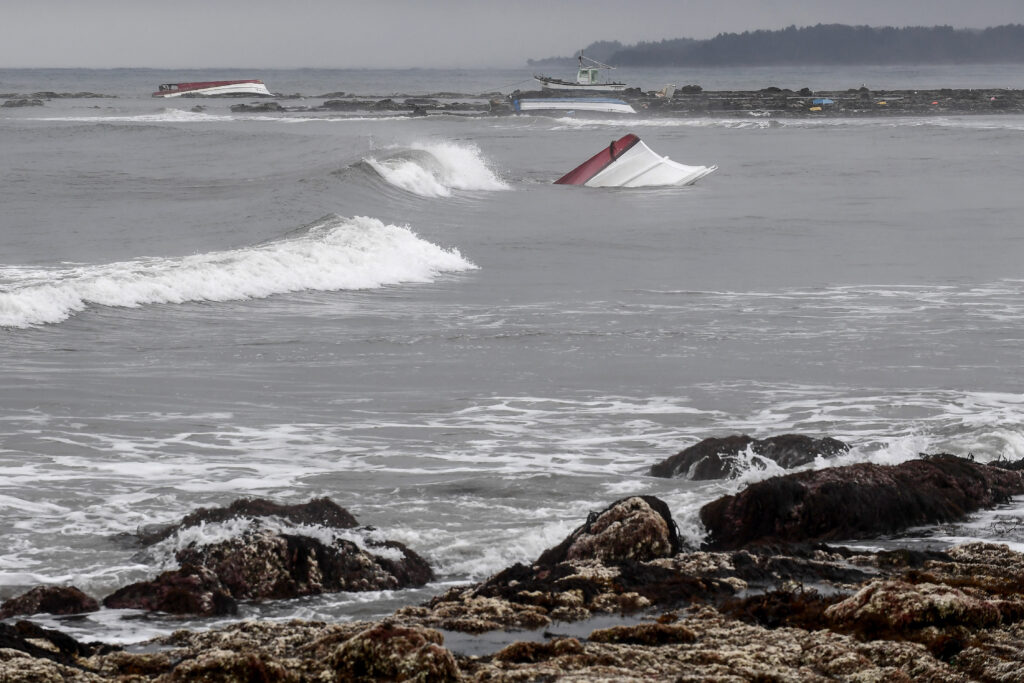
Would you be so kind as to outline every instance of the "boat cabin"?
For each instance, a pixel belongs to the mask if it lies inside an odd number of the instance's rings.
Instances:
[[[162,84],[158,87],[159,92],[173,92],[178,91],[179,87],[178,84]]]
[[[578,84],[585,85],[597,84],[600,82],[598,76],[599,68],[592,68],[586,67],[578,69],[577,82]]]

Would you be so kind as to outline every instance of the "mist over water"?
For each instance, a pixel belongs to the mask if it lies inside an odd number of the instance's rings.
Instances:
[[[117,536],[250,495],[293,503],[327,495],[385,537],[405,543],[433,564],[439,581],[421,590],[337,595],[242,607],[244,616],[352,619],[381,614],[541,554],[596,510],[627,494],[652,494],[667,501],[688,543],[700,543],[699,507],[778,471],[750,454],[740,479],[715,482],[653,479],[649,466],[706,437],[734,434],[834,436],[854,446],[839,462],[899,463],[923,452],[971,453],[981,461],[1024,458],[1022,345],[1024,119],[1018,116],[785,120],[636,118],[613,122],[575,118],[231,113],[232,100],[169,103],[148,97],[166,73],[90,72],[77,86],[65,72],[0,72],[1,91],[88,90],[119,95],[114,100],[68,99],[0,113],[0,144],[10,159],[0,174],[0,540],[0,600],[42,583],[73,584],[98,598],[170,566],[173,541],[142,554]],[[676,162],[720,168],[690,188],[632,190],[553,186],[552,181],[628,131]],[[276,92],[485,92],[491,72],[379,73],[373,83],[339,84],[336,72],[265,75]],[[916,531],[901,543],[985,538],[1024,548],[1019,502],[958,525]],[[210,621],[135,620],[115,609],[60,628],[96,639],[131,641]],[[877,77],[913,86],[936,75],[881,70]],[[238,529],[211,527],[175,542],[211,542]],[[841,71],[830,84],[767,82],[758,85],[842,87],[850,75]],[[972,68],[947,74],[952,88],[979,75]],[[759,74],[722,71],[715,78],[740,83]]]

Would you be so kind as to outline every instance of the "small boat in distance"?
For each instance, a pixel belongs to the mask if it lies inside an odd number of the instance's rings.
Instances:
[[[572,82],[543,75],[533,75],[544,90],[597,91],[622,91],[626,89],[626,84],[618,82],[600,82],[598,73],[603,69],[610,70],[616,68],[583,56],[580,52],[578,71],[576,81]]]
[[[516,113],[525,114],[530,113],[534,114],[567,115],[577,113],[628,114],[636,114],[635,109],[628,103],[620,99],[597,97],[547,97],[519,98],[513,97],[512,102],[513,109]]]
[[[152,93],[152,97],[207,96],[260,96],[272,96],[263,82],[257,79],[250,79],[246,80],[238,80],[199,82],[161,84],[156,92]]]
[[[599,152],[579,166],[557,180],[554,184],[581,185],[592,187],[636,187],[681,186],[689,185],[717,170],[717,166],[689,166],[675,162],[654,152],[634,134],[627,134]]]

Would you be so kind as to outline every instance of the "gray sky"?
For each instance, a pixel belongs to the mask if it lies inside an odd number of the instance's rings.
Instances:
[[[568,54],[596,40],[619,40],[625,43],[683,37],[706,38],[722,32],[834,23],[907,26],[944,24],[978,28],[1009,23],[1024,23],[1024,0],[577,0],[375,0],[0,0],[0,67],[154,67],[175,68],[236,66],[270,68],[315,67],[340,68],[381,67],[521,67],[526,59]]]

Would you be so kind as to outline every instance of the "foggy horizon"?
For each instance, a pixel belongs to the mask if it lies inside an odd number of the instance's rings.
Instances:
[[[1024,22],[1024,5],[1017,0],[980,0],[969,5],[956,1],[864,0],[858,3],[836,0],[781,0],[770,7],[755,0],[637,0],[627,8],[610,0],[570,0],[557,4],[528,0],[513,5],[465,0],[442,0],[428,5],[402,0],[382,2],[372,6],[339,4],[323,0],[300,0],[287,4],[265,0],[223,0],[215,4],[194,0],[181,0],[173,5],[147,0],[94,0],[86,4],[69,0],[6,0],[7,26],[18,27],[0,45],[0,68],[124,68],[191,69],[239,67],[273,69],[316,68],[394,69],[423,68],[521,68],[530,60],[569,55],[597,40],[619,41],[625,45],[681,38],[706,39],[725,33],[831,24],[905,27],[947,25],[960,29],[978,29]]]

